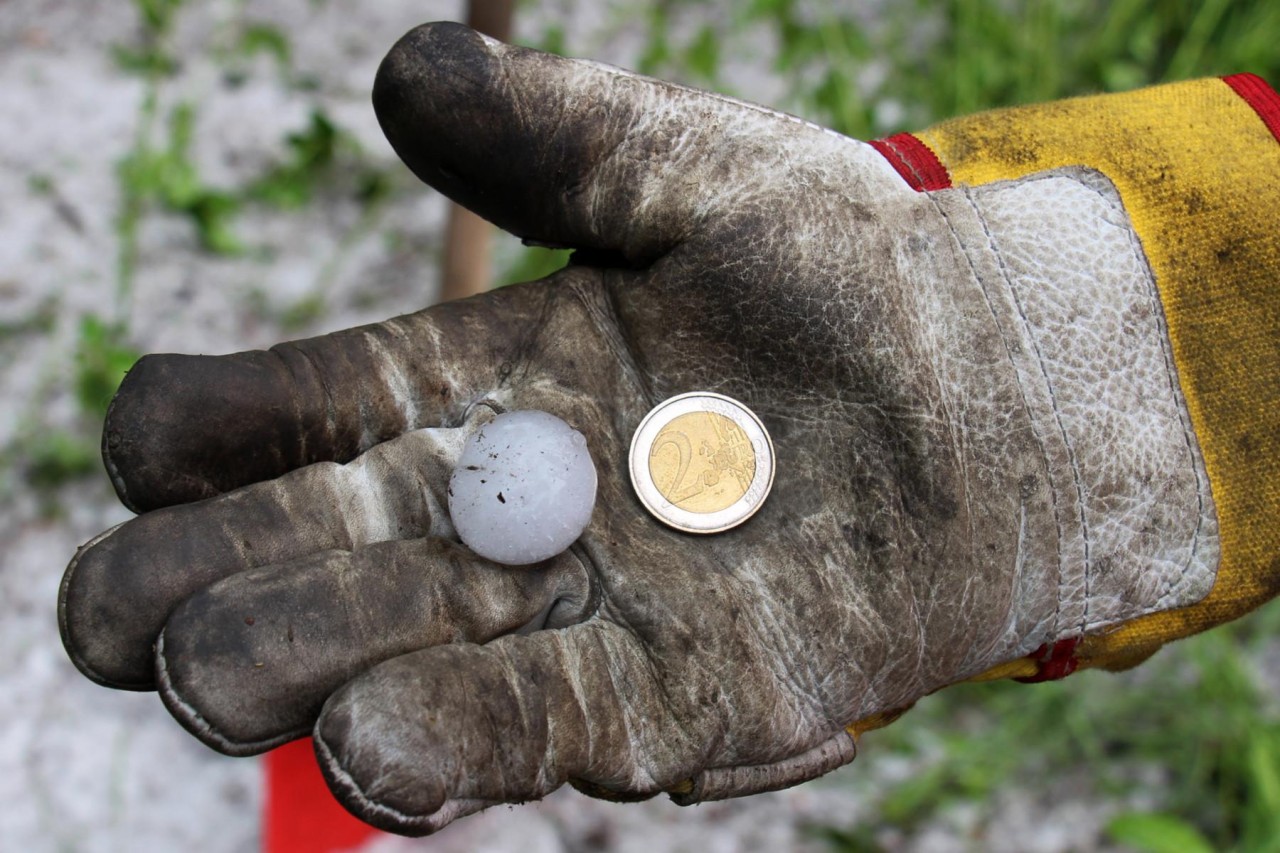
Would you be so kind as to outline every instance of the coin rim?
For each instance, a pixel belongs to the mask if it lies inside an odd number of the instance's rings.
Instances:
[[[776,468],[776,454],[770,434],[758,416],[748,407],[736,399],[718,393],[706,391],[692,391],[673,396],[657,404],[644,417],[633,434],[629,452],[629,471],[634,492],[651,515],[666,525],[683,532],[698,534],[712,534],[726,531],[743,523],[753,516],[765,502],[771,492]],[[693,513],[675,506],[665,501],[649,473],[648,466],[639,463],[637,453],[639,440],[651,422],[670,407],[689,398],[714,399],[722,402],[743,415],[743,422],[730,418],[753,439],[752,431],[757,431],[764,442],[768,459],[756,458],[756,473],[752,480],[753,484],[763,473],[767,478],[757,502],[744,505],[745,495],[727,507],[712,513]],[[678,519],[668,518],[667,511],[677,515]],[[694,525],[693,521],[704,521],[704,525]],[[663,510],[656,501],[666,505]],[[726,523],[719,523],[719,519],[727,519]]]

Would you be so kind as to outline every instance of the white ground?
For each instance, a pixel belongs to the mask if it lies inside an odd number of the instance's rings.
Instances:
[[[118,246],[114,225],[120,197],[115,165],[131,146],[144,85],[112,60],[110,46],[137,40],[133,6],[120,0],[9,0],[0,3],[0,325],[16,324],[56,299],[53,330],[0,337],[0,448],[29,424],[72,425],[77,411],[66,386],[79,317],[88,312],[128,319],[132,344],[142,351],[222,352],[268,345],[288,335],[314,334],[414,309],[433,299],[442,201],[404,176],[375,228],[361,229],[355,203],[335,197],[294,214],[246,212],[237,229],[254,251],[246,258],[218,258],[199,251],[187,220],[154,212],[145,219],[136,291],[126,304],[117,299],[113,272]],[[9,471],[9,492],[0,495],[0,851],[245,850],[256,846],[262,786],[258,762],[220,757],[185,735],[152,695],[107,691],[81,678],[64,656],[53,616],[59,574],[79,543],[126,516],[101,477],[62,488],[52,518]],[[378,59],[401,33],[424,20],[457,17],[460,2],[248,1],[247,16],[278,23],[291,34],[295,67],[315,80],[311,90],[290,88],[266,56],[247,64],[245,83],[231,87],[211,53],[241,5],[231,0],[201,0],[182,13],[177,41],[187,60],[163,90],[162,111],[179,99],[200,104],[196,160],[206,181],[228,187],[244,183],[280,155],[284,134],[302,128],[312,107],[322,105],[341,127],[358,136],[371,161],[389,166],[395,159],[379,133],[367,96]],[[524,851],[782,850],[826,848],[799,829],[806,821],[845,827],[857,821],[874,786],[911,771],[908,765],[881,760],[784,793],[683,810],[662,799],[631,806],[604,804],[564,790],[541,804],[490,811],[424,841],[382,840],[385,849]],[[1052,807],[1013,795],[997,826],[986,826],[983,849],[1058,850],[1094,848],[1108,806],[1077,797]],[[544,2],[527,11],[521,23],[531,32],[553,16],[562,16],[574,44],[605,60],[626,63],[638,43],[609,4]],[[961,808],[910,841],[888,834],[881,840],[889,849],[960,850],[973,848],[974,817]],[[329,310],[302,328],[283,332],[277,316],[289,306],[320,291]],[[750,88],[766,101],[770,93],[766,80]]]

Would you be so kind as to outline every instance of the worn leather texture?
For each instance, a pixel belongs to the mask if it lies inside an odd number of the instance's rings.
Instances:
[[[1051,638],[1079,636],[1149,613],[1195,603],[1211,590],[1220,554],[1216,517],[1207,477],[1176,374],[1155,282],[1114,187],[1099,173],[1081,169],[1061,169],[1025,179],[937,193],[934,200],[964,245],[1015,371],[1022,404],[1032,415],[1051,494],[1052,535],[1028,535],[1022,570],[1034,576],[1021,599],[1028,604],[1057,581],[1049,630]],[[1027,607],[1010,633],[1018,638],[1036,632]],[[1000,652],[992,664],[1013,657]]]
[[[431,25],[409,33],[382,63],[373,97],[387,138],[421,178],[525,239],[579,248],[574,265],[550,278],[336,335],[218,358],[148,356],[126,377],[103,432],[108,464],[122,497],[147,513],[86,546],[67,570],[58,607],[71,659],[92,678],[113,686],[160,689],[166,704],[195,735],[222,751],[247,755],[312,729],[329,784],[356,815],[395,832],[427,833],[486,805],[539,798],[568,781],[597,794],[633,799],[666,791],[686,803],[797,784],[853,759],[849,727],[1039,645],[1204,595],[1215,568],[1214,511],[1170,363],[1150,273],[1113,190],[1095,175],[1065,172],[983,190],[913,193],[871,147],[762,108],[606,68],[497,44],[456,25]],[[489,565],[455,543],[441,509],[451,458],[476,419],[501,408],[546,409],[584,433],[601,477],[593,522],[570,551],[532,570]],[[626,450],[637,424],[660,399],[693,389],[725,393],[750,405],[771,432],[778,462],[773,494],[750,522],[718,536],[683,535],[650,517],[630,490]]]

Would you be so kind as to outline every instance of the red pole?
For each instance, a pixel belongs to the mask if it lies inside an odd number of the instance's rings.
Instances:
[[[311,738],[304,738],[273,750],[264,757],[266,780],[260,849],[267,853],[334,853],[356,849],[380,832],[353,816],[332,797],[320,772]]]

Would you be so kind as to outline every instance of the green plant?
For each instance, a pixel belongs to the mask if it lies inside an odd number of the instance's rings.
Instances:
[[[827,826],[802,826],[802,833],[817,840],[825,842],[834,853],[882,853],[883,847],[875,840],[874,833],[867,827],[839,828]]]
[[[92,422],[100,422],[111,400],[127,372],[141,355],[126,343],[124,327],[118,324],[109,324],[94,315],[86,315],[81,322],[75,358],[76,365],[74,386],[81,413]]]
[[[1280,714],[1258,685],[1249,662],[1280,629],[1280,605],[1271,605],[1238,622],[1171,646],[1139,670],[1117,676],[1087,671],[1064,681],[1031,686],[1005,682],[959,685],[927,698],[898,724],[866,736],[862,773],[874,773],[867,765],[888,754],[917,762],[920,768],[905,780],[876,792],[877,818],[869,824],[825,834],[835,850],[862,850],[882,827],[909,832],[962,801],[978,809],[981,823],[995,818],[996,793],[1014,787],[1043,788],[1043,780],[1085,775],[1097,793],[1113,798],[1121,808],[1105,830],[1113,841],[1149,851],[1209,849],[1251,851],[1280,849]],[[1143,813],[1128,806],[1137,768],[1160,768],[1167,782],[1146,793],[1160,799],[1157,809]]]
[[[252,72],[252,60],[264,54],[273,60],[282,81],[295,88],[302,88],[301,81],[295,77],[292,65],[292,45],[285,31],[270,23],[244,19],[242,2],[240,13],[217,34],[210,54],[221,64],[223,81],[231,87],[238,87],[246,83]]]
[[[566,266],[572,253],[570,250],[550,249],[532,246],[524,246],[512,264],[499,275],[495,286],[538,280],[552,274]]]
[[[191,219],[202,247],[217,254],[236,254],[244,250],[231,225],[241,203],[234,194],[208,187],[201,179],[190,155],[196,113],[193,104],[182,103],[170,113],[168,141],[163,147],[156,148],[144,143],[135,147],[120,164],[121,183],[124,187],[129,220],[128,236],[131,243],[135,238],[137,220],[150,202],[165,209],[187,215]]]
[[[287,154],[285,159],[247,187],[246,194],[249,198],[282,209],[296,209],[310,201],[316,185],[330,173],[343,146],[357,153],[358,148],[352,138],[341,132],[322,110],[312,110],[306,129],[287,135],[285,142]]]
[[[278,27],[262,22],[251,22],[244,25],[235,51],[243,56],[252,56],[262,53],[272,56],[282,68],[288,68],[292,52],[290,43],[284,32]]]
[[[925,122],[996,106],[1033,102],[1098,91],[1122,89],[1190,77],[1248,71],[1269,75],[1280,68],[1280,59],[1270,47],[1262,48],[1261,40],[1272,46],[1280,11],[1273,3],[1220,0],[1192,5],[1171,0],[1134,0],[1036,3],[1012,8],[995,0],[917,0],[917,15],[938,15],[942,23],[937,38],[908,53],[912,68],[901,68],[891,85],[897,97],[926,108]],[[900,21],[895,24],[904,40],[908,23]]]
[[[26,478],[28,483],[39,490],[49,490],[67,482],[98,472],[101,464],[96,444],[77,432],[55,430],[40,433],[26,443],[22,453],[26,461]]]
[[[1195,826],[1173,815],[1127,812],[1113,818],[1108,824],[1107,833],[1113,841],[1146,853],[1213,853],[1214,848]]]
[[[25,316],[0,320],[0,342],[16,337],[29,334],[46,334],[53,330],[56,323],[58,308],[58,300],[53,297],[47,297],[39,303],[34,310]]]
[[[57,514],[58,508],[49,498],[48,491],[100,470],[98,438],[102,421],[109,403],[125,374],[140,355],[127,342],[123,325],[106,321],[91,313],[81,319],[73,358],[74,368],[70,384],[76,404],[74,420],[66,426],[51,427],[44,421],[42,408],[59,388],[54,382],[45,383],[40,394],[22,416],[16,439],[0,451],[0,471],[11,468],[20,472],[27,483],[45,495],[45,514]],[[0,478],[0,494],[12,487],[6,478]]]
[[[776,45],[773,71],[788,93],[780,105],[860,139],[918,128],[948,117],[985,109],[1200,76],[1249,71],[1274,79],[1280,71],[1280,55],[1274,49],[1275,33],[1280,30],[1280,6],[1261,0],[1213,0],[1195,5],[1172,0],[1079,0],[1013,4],[999,0],[923,0],[885,5],[870,18],[858,4],[811,4],[793,0],[757,0],[733,6],[730,16],[710,0],[664,0],[643,6],[647,37],[639,65],[643,72],[725,89],[721,73],[724,58],[744,50],[743,36],[755,26],[769,30]],[[715,24],[696,24],[699,10]],[[624,8],[618,13],[633,17],[636,9]],[[562,33],[553,46],[564,50]]]
[[[52,195],[56,190],[56,183],[53,177],[47,174],[41,173],[34,173],[28,176],[27,181],[28,190],[35,195]]]
[[[287,306],[279,313],[277,318],[282,330],[287,333],[296,332],[306,328],[324,315],[327,306],[324,298],[321,294],[316,293],[304,297]]]
[[[125,69],[153,77],[169,74],[176,70],[177,61],[167,49],[166,41],[171,32],[178,12],[185,0],[134,0],[134,7],[138,13],[141,32],[139,44],[131,46],[116,45],[113,50],[117,62]]]

